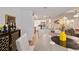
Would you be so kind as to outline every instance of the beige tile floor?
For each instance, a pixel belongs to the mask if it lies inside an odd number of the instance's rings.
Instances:
[[[41,29],[43,30],[39,30],[38,33],[38,42],[35,47],[34,50],[35,51],[66,51],[69,50],[65,48],[58,45],[51,41],[49,34],[50,31],[47,29]]]

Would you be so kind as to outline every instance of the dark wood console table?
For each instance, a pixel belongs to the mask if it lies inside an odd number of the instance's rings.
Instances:
[[[21,33],[21,30],[17,29],[19,30],[15,30],[10,32],[4,33],[0,33],[0,51],[16,51],[16,40],[20,37]]]

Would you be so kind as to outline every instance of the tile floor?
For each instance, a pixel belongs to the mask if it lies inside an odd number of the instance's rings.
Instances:
[[[46,29],[41,29],[43,30],[39,30],[38,33],[38,42],[34,50],[35,51],[68,51],[68,49],[60,46],[51,41],[49,34],[50,30]],[[71,50],[70,48],[69,51]]]

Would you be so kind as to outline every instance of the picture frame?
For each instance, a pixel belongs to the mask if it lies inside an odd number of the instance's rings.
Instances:
[[[9,15],[5,15],[5,24],[9,24],[14,23],[16,24],[16,17],[14,16]]]

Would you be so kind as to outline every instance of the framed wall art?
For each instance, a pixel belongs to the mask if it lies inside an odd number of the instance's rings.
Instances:
[[[14,16],[9,15],[5,15],[5,24],[9,24],[14,23],[16,24],[16,17]]]

